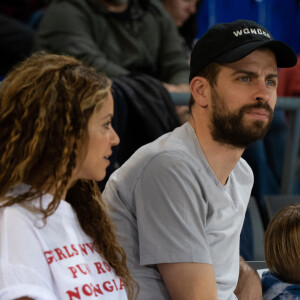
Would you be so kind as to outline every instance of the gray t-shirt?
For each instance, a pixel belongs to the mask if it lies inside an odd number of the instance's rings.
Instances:
[[[217,283],[218,299],[237,299],[233,293],[237,282],[239,270],[239,238],[253,182],[253,174],[249,165],[241,158],[231,173],[225,186],[221,185],[211,169],[204,155],[194,131],[188,122],[180,127],[149,144],[142,147],[119,169],[112,175],[106,186],[103,197],[111,208],[111,216],[117,227],[119,240],[127,254],[127,263],[133,277],[140,285],[139,300],[158,300],[171,298],[155,264],[184,262],[207,263],[213,265]]]

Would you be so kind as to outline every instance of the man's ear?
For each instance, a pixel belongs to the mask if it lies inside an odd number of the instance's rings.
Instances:
[[[206,78],[199,76],[195,76],[190,83],[190,87],[191,93],[195,102],[202,107],[207,107],[210,93],[210,85]]]

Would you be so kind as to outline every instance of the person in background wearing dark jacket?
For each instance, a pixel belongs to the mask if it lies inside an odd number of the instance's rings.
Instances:
[[[37,37],[37,48],[60,54],[68,54],[87,62],[99,71],[103,72],[108,76],[113,78],[133,72],[140,72],[148,74],[166,84],[166,88],[171,92],[189,92],[188,75],[189,68],[185,58],[184,52],[181,46],[180,37],[170,16],[165,10],[160,0],[54,0],[49,6],[39,26]]]
[[[35,13],[42,10],[46,8],[48,3],[51,1],[49,0],[1,0],[0,3],[0,13],[18,20],[23,23],[26,24],[30,24],[31,20]]]
[[[34,34],[34,21],[39,14],[42,13],[42,9],[46,7],[47,0],[1,0],[0,3],[0,80],[2,80],[6,74],[10,71],[13,66],[30,55],[33,51],[35,35]]]
[[[167,11],[169,12],[173,19],[177,27],[181,27],[187,21],[190,16],[196,13],[196,8],[197,0],[163,0],[163,3]]]
[[[31,54],[32,49],[34,42],[34,33],[32,29],[24,23],[21,22],[16,19],[0,13],[0,80],[10,71],[13,66]]]
[[[170,14],[174,22],[178,28],[179,33],[183,39],[183,45],[186,55],[189,60],[192,47],[194,44],[197,33],[197,17],[196,13],[200,6],[203,1],[193,0],[162,0],[165,8]]]

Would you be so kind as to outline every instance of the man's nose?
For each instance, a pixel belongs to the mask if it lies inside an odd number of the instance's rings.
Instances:
[[[256,89],[253,95],[254,100],[259,101],[268,102],[270,100],[271,96],[271,92],[272,92],[268,86],[267,86],[265,81],[261,82],[258,82],[256,88]]]

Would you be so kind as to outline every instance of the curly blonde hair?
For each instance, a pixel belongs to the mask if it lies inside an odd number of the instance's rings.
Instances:
[[[269,224],[266,231],[264,242],[266,262],[270,272],[276,275],[282,280],[286,282],[300,284],[300,205],[291,205],[286,207],[276,214]]]
[[[106,101],[111,89],[111,82],[105,75],[97,73],[93,68],[83,65],[80,61],[68,56],[38,53],[33,55],[11,71],[0,85],[0,170],[0,206],[8,206],[18,203],[27,203],[54,188],[54,198],[45,210],[40,204],[40,210],[44,215],[44,220],[55,212],[67,187],[76,164],[77,153],[80,145],[88,139],[87,126],[89,119],[96,108],[101,109],[102,104]],[[126,256],[124,251],[117,242],[115,228],[109,217],[96,182],[89,180],[78,180],[67,192],[66,200],[70,203],[76,212],[82,228],[94,241],[95,248],[109,263],[114,269],[117,275],[122,277],[130,299],[136,298],[134,291],[135,282],[130,275],[126,263]],[[31,184],[31,189],[24,194],[13,197],[6,197],[8,191],[21,183],[27,183]]]

